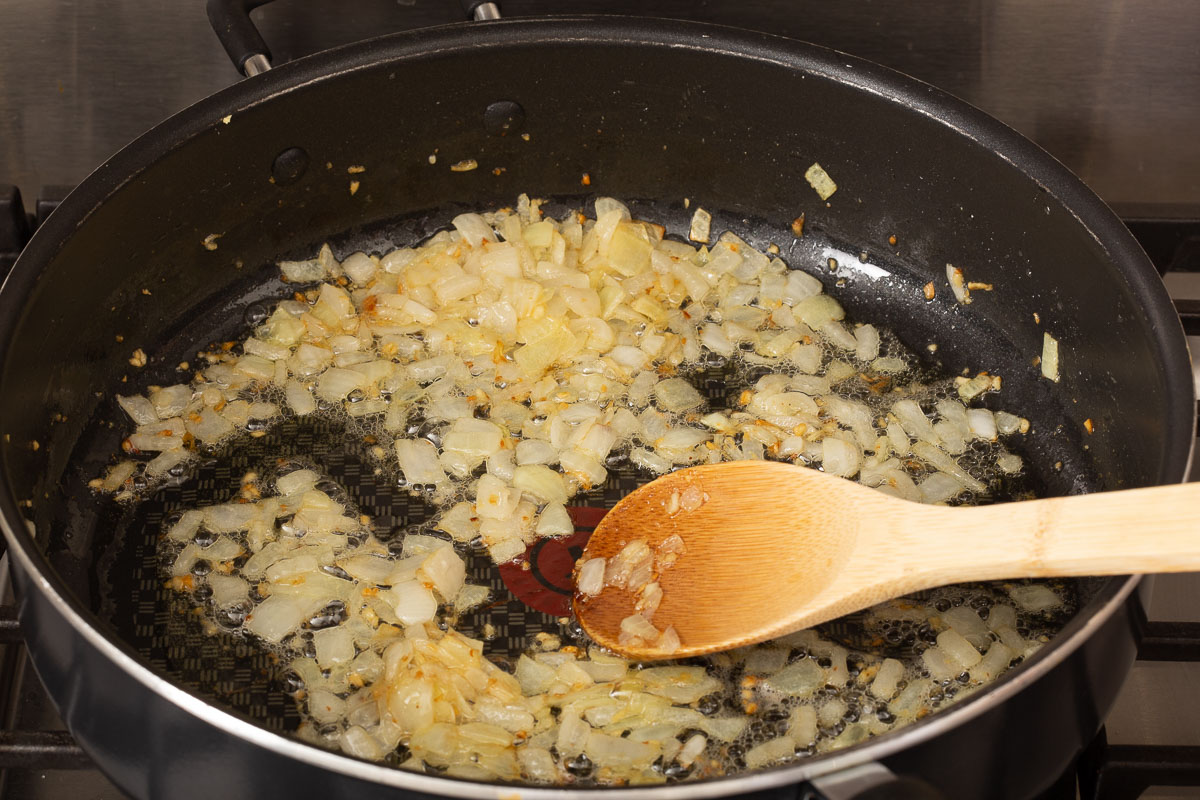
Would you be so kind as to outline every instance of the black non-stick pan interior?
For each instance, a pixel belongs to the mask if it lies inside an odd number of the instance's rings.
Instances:
[[[424,519],[426,507],[365,467],[360,444],[336,428],[294,422],[229,454],[217,454],[140,506],[120,507],[85,489],[116,453],[126,425],[114,397],[187,380],[179,365],[213,342],[243,338],[263,308],[293,291],[277,279],[276,260],[310,255],[326,240],[341,254],[418,242],[462,210],[511,205],[521,192],[556,199],[556,208],[583,207],[598,195],[613,195],[680,236],[697,204],[715,213],[715,230],[732,229],[757,246],[777,243],[790,266],[817,274],[857,318],[883,325],[948,373],[989,371],[1005,379],[995,403],[1034,422],[1023,450],[1038,490],[1052,494],[1143,485],[1176,478],[1185,457],[1173,451],[1167,422],[1185,419],[1171,393],[1175,354],[1164,355],[1163,306],[1116,221],[1060,167],[1012,133],[927,87],[901,85],[884,72],[817,50],[796,50],[761,37],[702,38],[688,26],[637,36],[618,24],[560,21],[500,26],[487,36],[458,31],[382,40],[261,76],[194,107],[117,157],[63,206],[23,257],[0,297],[9,320],[0,383],[6,477],[14,499],[29,505],[48,559],[75,597],[152,666],[275,727],[295,718],[278,673],[238,641],[205,636],[162,590],[154,542],[165,517],[198,499],[225,500],[248,468],[261,468],[283,448],[321,463],[383,531]],[[514,601],[505,608],[495,648],[514,648],[528,633],[561,627],[556,618],[525,611]],[[943,284],[948,261],[995,289],[960,307]],[[1034,363],[1047,330],[1062,343],[1062,381],[1048,382]],[[839,190],[826,204],[807,186],[802,173],[817,161],[838,181]],[[610,504],[635,483],[625,474],[591,493],[584,504]],[[503,137],[484,119],[499,100],[512,125]],[[150,356],[144,369],[128,363],[136,347]],[[927,302],[921,288],[933,279],[944,289]],[[790,223],[804,213],[805,238],[795,239]],[[470,158],[478,169],[450,170]]]

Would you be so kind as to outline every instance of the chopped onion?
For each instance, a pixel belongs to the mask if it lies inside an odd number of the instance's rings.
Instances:
[[[805,658],[794,662],[768,678],[765,683],[772,690],[794,697],[809,697],[819,688],[825,685],[825,673],[814,660]]]
[[[941,471],[949,474],[970,490],[979,493],[986,493],[986,486],[967,473],[956,461],[926,441],[918,441],[911,446],[914,454],[927,462],[932,466]]]
[[[297,629],[301,623],[310,617],[326,604],[326,599],[294,595],[272,594],[256,606],[247,619],[245,625],[247,631],[272,644],[277,644],[287,635]]]
[[[538,537],[545,538],[556,538],[572,535],[575,531],[575,527],[565,506],[558,503],[549,503],[544,507],[539,515],[535,530]]]
[[[744,757],[747,768],[755,769],[769,764],[791,759],[795,755],[796,747],[796,742],[788,736],[780,736],[757,745],[748,750]]]
[[[823,201],[828,200],[837,190],[837,185],[823,168],[818,163],[814,162],[805,172],[805,178]]]
[[[1043,376],[1054,382],[1059,382],[1059,343],[1049,332],[1045,332],[1043,339],[1043,348],[1041,356],[1041,371]]]
[[[954,296],[957,302],[964,305],[971,303],[972,299],[962,270],[948,263],[946,266],[946,274]]]
[[[898,689],[899,683],[904,674],[904,666],[898,659],[888,658],[883,661],[870,685],[870,693],[881,700],[890,700],[895,694]]]
[[[579,568],[578,578],[576,586],[577,591],[585,596],[592,597],[598,595],[604,586],[606,563],[606,558],[592,558],[583,562]]]
[[[381,758],[403,745],[414,754],[406,763],[476,780],[562,781],[565,760],[585,752],[601,782],[659,781],[653,761],[714,769],[702,756],[711,741],[733,742],[750,724],[746,713],[709,717],[688,706],[723,686],[701,666],[640,668],[591,648],[586,655],[544,635],[511,676],[483,657],[484,644],[444,627],[489,599],[489,587],[467,585],[460,544],[479,540],[497,564],[513,560],[539,539],[573,534],[568,498],[609,480],[608,464],[623,458],[647,474],[662,474],[680,465],[762,457],[794,459],[907,499],[942,502],[983,489],[951,458],[973,440],[988,442],[1029,428],[1021,418],[941,400],[935,423],[905,387],[878,380],[879,374],[904,374],[916,361],[886,355],[878,328],[846,323],[844,309],[813,274],[792,268],[726,231],[710,249],[671,239],[610,197],[596,200],[597,221],[543,219],[538,202],[522,196],[514,211],[464,215],[419,246],[376,256],[356,252],[339,265],[327,246],[315,259],[285,266],[288,279],[331,281],[281,303],[240,350],[212,351],[195,381],[121,403],[139,427],[128,439],[135,460],[118,462],[99,486],[124,492],[138,472],[153,479],[192,457],[188,433],[203,445],[217,443],[252,422],[331,408],[373,431],[372,457],[394,460],[409,490],[425,492],[439,510],[423,534],[405,529],[399,554],[373,537],[355,510],[325,494],[315,470],[286,470],[275,482],[280,496],[253,502],[257,481],[246,479],[241,502],[188,512],[167,533],[173,588],[210,587],[209,608],[247,608],[246,632],[278,645],[305,686],[309,737],[363,758]],[[822,688],[848,685],[847,651],[810,633],[739,652],[747,714],[760,701],[791,708],[785,735],[749,750],[753,764],[791,759],[796,747],[840,748],[889,727],[882,722],[847,723],[838,737],[817,728],[842,722],[847,706],[836,699],[809,705]],[[682,645],[675,629],[662,623],[663,573],[685,555],[682,538],[671,535],[654,548],[633,542],[614,558],[580,563],[577,591],[593,598],[610,584],[633,594],[623,637],[671,652]],[[928,651],[931,672],[957,670],[974,655],[971,680],[993,677],[1038,644],[1015,633],[1016,615],[995,607],[995,643],[969,607],[931,616],[942,640]],[[904,680],[899,661],[867,661],[857,679],[899,719],[913,719],[930,697],[929,679]],[[767,370],[726,407],[703,413],[706,396],[690,371],[725,360],[736,370]],[[963,402],[1000,389],[997,376],[981,374],[954,383]],[[708,498],[693,486],[668,500],[675,515],[695,511]],[[1000,470],[1021,466],[999,443],[989,446]],[[316,659],[299,655],[300,629],[312,629]],[[711,218],[696,211],[694,237],[709,239]],[[786,664],[793,642],[808,654]],[[214,565],[206,577],[194,568],[203,559]]]
[[[850,477],[857,473],[859,469],[861,451],[857,445],[839,437],[827,437],[822,442],[822,465],[825,472],[843,477]]]
[[[961,668],[967,668],[976,665],[981,659],[981,654],[964,637],[953,630],[946,630],[937,635],[937,646]]]
[[[708,243],[710,239],[710,227],[712,218],[710,214],[702,208],[697,208],[693,215],[688,238],[693,241],[704,243]]]
[[[405,625],[415,625],[433,620],[437,610],[437,602],[432,592],[416,580],[409,580],[393,586],[390,592],[394,600],[394,612],[399,621]]]
[[[415,440],[397,439],[394,446],[401,471],[410,485],[427,484],[436,484],[445,480],[446,475],[439,463],[436,447],[427,440]]]
[[[1020,471],[1023,467],[1023,462],[1020,456],[1010,453],[1002,453],[997,457],[996,462],[997,467],[1003,472],[1010,474],[1014,474]]]
[[[1045,585],[1037,584],[1017,585],[1008,588],[1008,593],[1018,607],[1031,612],[1042,612],[1056,607],[1062,604],[1062,601],[1054,591]]]
[[[691,383],[681,378],[672,378],[659,382],[654,388],[654,394],[661,407],[670,412],[686,411],[698,407],[704,402],[703,398]]]
[[[316,631],[313,635],[317,663],[324,669],[329,669],[336,665],[349,662],[355,658],[355,647],[351,631],[344,627],[336,626]]]

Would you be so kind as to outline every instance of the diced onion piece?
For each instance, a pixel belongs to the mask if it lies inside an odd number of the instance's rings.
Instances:
[[[747,751],[744,757],[747,768],[754,769],[774,763],[790,759],[795,755],[796,747],[796,742],[788,736],[783,736],[767,741],[753,747]]]
[[[1020,456],[1010,453],[1001,453],[996,460],[996,464],[999,469],[1007,474],[1014,474],[1021,471],[1023,467],[1023,462]]]
[[[955,606],[940,614],[941,620],[953,630],[965,638],[975,647],[982,649],[991,641],[987,626],[976,611],[968,606]]]
[[[524,694],[528,696],[540,694],[546,691],[555,680],[556,671],[551,667],[541,664],[523,654],[518,660],[514,673]]]
[[[215,533],[232,533],[245,530],[257,516],[257,509],[251,504],[227,503],[208,507],[203,509],[204,521],[204,527]]]
[[[563,713],[560,717],[558,734],[555,746],[561,757],[573,757],[582,753],[588,744],[592,730],[590,725],[576,714]]]
[[[670,412],[677,412],[686,411],[700,406],[704,401],[702,395],[686,380],[682,378],[669,378],[658,383],[654,388],[654,395],[663,409]]]
[[[953,630],[946,630],[937,635],[937,645],[948,657],[952,659],[962,668],[968,668],[978,663],[982,658],[979,652],[961,635]]]
[[[633,449],[630,453],[630,460],[636,466],[655,474],[662,474],[670,470],[672,465],[670,461],[644,448],[639,447]]]
[[[745,716],[727,716],[725,717],[705,717],[697,722],[697,727],[713,738],[725,742],[733,741],[743,732],[750,722],[749,718]]]
[[[419,568],[417,574],[421,582],[432,587],[445,603],[453,601],[465,583],[466,569],[465,563],[452,547],[438,547],[426,558]]]
[[[478,247],[484,242],[496,242],[496,237],[491,228],[479,214],[471,213],[457,215],[451,222],[471,247]]]
[[[1015,585],[1008,588],[1008,593],[1016,605],[1026,611],[1033,612],[1042,612],[1056,607],[1062,604],[1061,598],[1050,588],[1042,584]]]
[[[484,474],[476,483],[476,497],[475,510],[477,515],[481,518],[500,520],[508,519],[515,514],[517,506],[520,501],[520,491],[510,487],[494,476],[489,474]]]
[[[1059,342],[1048,332],[1044,332],[1043,347],[1040,364],[1042,375],[1052,381],[1058,382],[1060,378],[1059,369]]]
[[[960,378],[955,380],[961,381],[957,387],[957,391],[960,398],[964,401],[969,401],[982,393],[990,391],[995,388],[995,382],[992,376],[985,373],[981,373],[970,379]]]
[[[555,538],[568,536],[574,533],[575,527],[565,506],[558,503],[549,503],[543,509],[539,515],[534,531],[539,538]]]
[[[517,443],[515,459],[517,465],[540,464],[552,464],[558,461],[558,451],[547,442],[535,439],[523,439]]]
[[[436,614],[438,604],[432,592],[415,579],[403,582],[392,587],[391,593],[395,600],[394,611],[400,622],[407,626],[419,624],[432,621]]]
[[[315,631],[313,635],[317,663],[324,669],[329,669],[336,665],[350,662],[354,659],[356,652],[351,629],[340,626],[335,626]]]
[[[590,558],[580,565],[576,587],[577,591],[587,597],[593,597],[599,594],[603,588],[606,564],[606,558]]]
[[[474,515],[474,504],[464,501],[456,504],[438,518],[436,529],[448,533],[455,541],[468,542],[478,534],[478,522]]]
[[[314,488],[321,478],[314,470],[306,469],[298,469],[281,476],[276,481],[276,489],[280,495],[298,495]]]
[[[937,472],[931,474],[921,481],[919,485],[922,502],[930,504],[943,503],[962,493],[964,487],[956,478],[943,472]]]
[[[959,662],[951,657],[940,647],[935,646],[927,649],[922,653],[922,662],[932,678],[939,681],[947,680],[955,677],[963,671],[962,667]]]
[[[213,572],[206,578],[212,590],[211,600],[215,607],[219,609],[228,607],[246,602],[249,594],[249,584],[241,577]]]
[[[967,411],[967,421],[971,434],[977,438],[987,441],[995,441],[998,432],[994,414],[989,409],[981,408],[972,408]]]
[[[559,773],[553,758],[549,750],[545,748],[526,745],[517,749],[517,755],[522,775],[528,780],[537,783],[551,783],[559,780]]]
[[[691,221],[689,233],[689,240],[707,244],[710,240],[710,230],[712,218],[710,213],[703,209],[698,207],[694,213]]]
[[[946,274],[953,294],[957,302],[964,305],[972,302],[970,295],[969,289],[966,283],[963,271],[955,267],[951,264],[947,263],[946,268]]]
[[[446,480],[446,475],[438,460],[437,450],[433,443],[424,439],[413,440],[397,439],[394,446],[400,468],[407,482],[411,485],[436,484]]]
[[[373,278],[378,268],[377,260],[360,251],[350,254],[341,264],[343,273],[356,284],[365,285]]]
[[[298,416],[304,416],[312,413],[317,409],[317,405],[310,389],[295,379],[287,381],[283,388],[286,402]]]
[[[992,642],[983,658],[974,666],[970,668],[969,673],[972,680],[976,682],[984,682],[992,680],[1004,672],[1017,654],[1001,641]]]
[[[324,245],[318,258],[301,261],[281,261],[278,265],[286,281],[304,283],[319,281],[328,276],[330,267],[336,264],[328,245]]]
[[[847,440],[840,437],[826,437],[822,442],[822,466],[825,472],[847,478],[858,474],[861,456],[861,448]]]
[[[199,530],[204,519],[204,513],[199,510],[193,509],[184,512],[178,520],[168,530],[166,535],[171,540],[184,543],[190,542]]]
[[[820,333],[831,343],[842,350],[857,351],[858,345],[858,340],[842,322],[835,320],[830,320],[819,327]]]
[[[117,463],[110,468],[101,482],[100,487],[102,491],[109,492],[113,492],[122,487],[126,481],[136,472],[137,466],[137,462],[126,460]]]
[[[592,457],[574,450],[563,452],[560,456],[560,463],[565,473],[578,481],[586,488],[597,486],[603,483],[607,477],[607,471],[601,462]]]
[[[168,387],[162,388],[152,393],[149,398],[159,419],[169,419],[181,415],[192,401],[193,391],[191,387],[184,385],[175,385]]]
[[[337,565],[354,579],[366,581],[375,584],[384,584],[394,568],[394,563],[385,557],[369,554],[359,554],[338,561]]]
[[[907,435],[921,441],[937,444],[940,440],[935,431],[931,422],[917,403],[909,398],[895,402],[892,407],[892,413],[897,419]]]
[[[687,739],[676,757],[676,761],[684,767],[690,766],[700,754],[704,751],[707,746],[708,740],[703,734],[697,733]]]
[[[175,449],[162,452],[146,465],[146,473],[152,478],[160,477],[170,472],[180,465],[192,460],[195,456],[189,451],[182,449]]]
[[[829,322],[843,319],[845,314],[844,310],[839,302],[834,298],[825,294],[815,294],[799,302],[795,310],[803,323],[814,330],[819,330]]]
[[[368,760],[380,760],[385,754],[377,739],[370,734],[362,726],[354,725],[343,731],[338,741],[342,750],[349,755]]]
[[[890,700],[898,690],[899,681],[903,678],[905,670],[903,663],[896,659],[886,658],[881,664],[870,686],[870,693],[877,698],[883,700]]]
[[[788,721],[787,736],[794,741],[798,747],[807,747],[814,743],[818,734],[818,722],[815,708],[810,705],[799,705],[794,707]]]
[[[858,360],[865,362],[872,362],[878,357],[880,345],[880,335],[878,331],[873,325],[866,324],[858,327],[854,330],[854,337],[856,341],[855,355]]]
[[[825,671],[812,659],[805,658],[792,663],[768,678],[765,683],[770,688],[783,694],[795,697],[808,697],[825,684]]]
[[[1001,604],[996,604],[991,607],[986,623],[989,629],[994,631],[1002,627],[1010,627],[1014,628],[1018,625],[1017,618],[1017,612],[1012,606]]]
[[[345,706],[345,701],[332,692],[322,688],[316,688],[307,693],[306,702],[310,714],[316,722],[324,724],[331,724],[340,720],[344,714]]]
[[[814,189],[822,200],[828,200],[837,190],[837,185],[825,170],[818,163],[814,162],[806,171],[804,176],[806,180]]]
[[[1006,435],[1010,435],[1017,432],[1020,428],[1021,421],[1020,417],[1004,411],[995,412],[995,420],[997,429],[1000,434]]]
[[[665,654],[675,653],[681,647],[681,641],[673,626],[669,626],[663,630],[656,644],[657,649]]]
[[[256,606],[246,620],[244,627],[250,633],[257,636],[270,643],[277,644],[286,636],[291,633],[326,604],[326,599],[308,597],[301,595],[272,594]]]
[[[561,474],[545,465],[524,465],[516,467],[513,473],[512,485],[543,504],[548,503],[561,506],[567,502],[569,495]]]
[[[800,270],[793,269],[788,272],[782,301],[793,307],[808,297],[818,294],[823,291],[823,286],[820,280]]]
[[[977,493],[986,493],[987,487],[971,476],[952,458],[925,441],[918,441],[912,445],[913,453],[937,469],[950,474],[968,489]]]
[[[477,607],[487,601],[491,594],[490,587],[484,586],[467,584],[462,587],[454,600],[453,606],[456,613],[462,613]]]
[[[615,556],[607,561],[605,576],[605,584],[619,588],[628,588],[633,575],[644,570],[653,563],[653,554],[644,538],[628,542]]]
[[[660,632],[643,614],[637,613],[625,617],[620,624],[619,642],[623,645],[634,645],[655,642],[659,639]]]

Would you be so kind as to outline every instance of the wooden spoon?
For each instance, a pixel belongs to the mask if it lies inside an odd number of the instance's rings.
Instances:
[[[620,621],[634,612],[635,595],[610,586],[593,598],[575,596],[575,611],[586,632],[599,644],[639,660],[698,655],[754,643],[812,626],[912,592],[954,583],[1030,577],[1200,571],[1200,486],[1183,484],[972,507],[929,506],[902,500],[811,469],[776,462],[740,461],[695,467],[668,474],[624,497],[603,519],[588,542],[582,560],[614,556],[630,541],[644,538],[653,550],[674,533],[682,538],[687,551],[658,577],[664,596],[651,622],[661,631],[672,625],[681,640],[681,648],[669,654],[653,646],[620,646]]]

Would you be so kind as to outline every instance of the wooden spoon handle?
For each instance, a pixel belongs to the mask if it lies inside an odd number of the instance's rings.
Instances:
[[[974,580],[1050,576],[1071,576],[1200,571],[1200,484],[1182,484],[960,509],[937,516],[926,534],[938,536],[942,546],[932,549],[924,568],[933,575],[944,569],[949,580]]]

